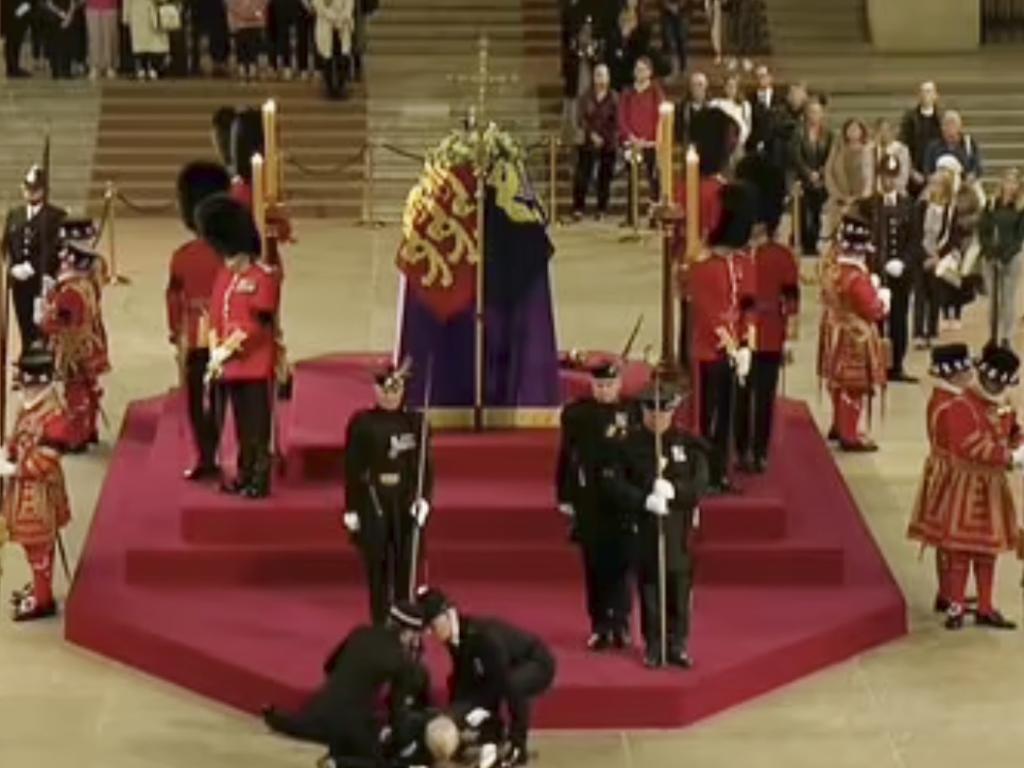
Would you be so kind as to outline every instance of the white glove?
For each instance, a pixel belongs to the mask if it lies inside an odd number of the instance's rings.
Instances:
[[[692,528],[695,530],[700,527],[701,517],[700,507],[695,507],[694,509],[692,521]]]
[[[675,489],[673,484],[669,481],[663,478],[659,478],[655,480],[652,491],[652,494],[660,496],[667,501],[671,501],[675,499]]]
[[[354,534],[359,532],[360,528],[360,523],[358,513],[351,511],[343,513],[343,524],[349,532]]]
[[[873,287],[877,289],[881,286],[881,282],[879,276],[876,274],[872,273],[870,276],[871,283]]]
[[[415,500],[410,508],[410,514],[415,520],[418,526],[422,528],[426,525],[431,509],[429,502],[422,498],[419,498]]]
[[[1013,450],[1011,457],[1012,466],[1016,469],[1024,469],[1024,445],[1023,445]]]
[[[220,369],[231,356],[231,350],[223,345],[217,345],[210,352],[210,357],[208,367],[215,369]]]
[[[562,514],[568,517],[573,518],[575,513],[572,505],[567,503],[563,503],[558,505],[558,511]]]
[[[894,278],[898,278],[902,276],[905,270],[905,266],[904,262],[898,259],[890,259],[885,265],[885,270],[888,275]]]
[[[738,379],[743,383],[746,379],[750,372],[752,364],[752,352],[749,347],[740,347],[733,353],[733,359]]]
[[[479,757],[478,768],[492,768],[496,765],[498,758],[498,754],[497,745],[493,743],[487,743],[481,746]]]
[[[17,465],[5,459],[0,462],[0,478],[9,478],[14,476],[17,471]]]
[[[42,279],[42,289],[44,295],[50,293],[56,286],[56,280],[49,275],[44,275]]]
[[[25,281],[32,277],[36,272],[30,262],[21,262],[10,267],[10,275],[19,281]]]
[[[44,315],[44,303],[42,297],[36,297],[33,302],[33,322],[37,325],[42,323]]]
[[[491,716],[489,711],[483,708],[478,707],[469,712],[466,717],[466,723],[472,728],[477,728]]]
[[[645,507],[647,511],[655,515],[663,517],[668,515],[668,501],[663,497],[657,494],[650,494],[646,500]]]
[[[885,314],[889,314],[892,297],[891,290],[887,288],[880,288],[878,291],[878,297],[883,306]]]

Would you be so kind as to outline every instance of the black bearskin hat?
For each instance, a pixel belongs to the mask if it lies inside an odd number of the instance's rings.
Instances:
[[[256,256],[261,252],[261,239],[250,209],[225,193],[218,193],[208,197],[200,203],[195,212],[195,220],[199,235],[224,258],[240,254]]]
[[[230,188],[230,175],[223,165],[207,161],[196,161],[186,165],[181,169],[177,181],[178,204],[182,222],[190,231],[196,231],[197,227],[195,218],[196,208],[204,200],[214,194],[227,192]]]
[[[716,175],[724,170],[738,143],[740,134],[740,127],[732,117],[720,108],[713,107],[696,114],[692,119],[691,138],[699,152],[700,158],[700,175],[704,177]]]
[[[417,589],[416,600],[420,608],[423,620],[426,624],[430,624],[438,617],[454,606],[450,599],[440,590],[435,588],[424,586]]]
[[[785,172],[758,152],[744,156],[736,168],[737,179],[750,185],[756,191],[756,207],[755,222],[764,224],[770,233],[777,229],[785,209]]]
[[[720,191],[722,207],[722,215],[717,227],[709,234],[709,245],[731,248],[743,248],[750,242],[755,217],[756,201],[755,192],[748,183],[733,183],[725,186]]]
[[[238,111],[233,125],[231,135],[231,165],[235,173],[247,182],[251,182],[252,178],[251,160],[254,153],[264,153],[264,140],[262,116],[261,110],[254,108],[248,108]]]

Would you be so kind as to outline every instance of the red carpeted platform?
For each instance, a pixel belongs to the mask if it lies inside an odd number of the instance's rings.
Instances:
[[[442,586],[469,611],[504,616],[542,635],[558,656],[556,688],[537,706],[538,725],[569,728],[662,727],[686,724],[906,633],[905,604],[805,406],[782,403],[773,463],[768,473],[748,483],[743,494],[704,503],[691,648],[698,666],[690,672],[643,670],[637,653],[598,656],[584,651],[585,621],[578,554],[566,540],[566,523],[554,509],[552,482],[557,434],[550,430],[436,436],[437,492],[429,536],[429,581]],[[343,494],[338,469],[348,415],[370,400],[369,355],[349,355],[306,361],[297,370],[293,400],[278,415],[286,466],[272,500],[247,503],[180,480],[190,456],[179,398],[173,395],[135,403],[127,414],[67,608],[66,635],[72,642],[239,708],[254,712],[265,702],[296,705],[318,682],[323,655],[368,611],[360,564],[339,523]],[[429,661],[442,681],[446,662],[434,647]],[[562,379],[568,395],[585,383],[569,374]],[[634,388],[643,372],[633,369],[627,377]]]

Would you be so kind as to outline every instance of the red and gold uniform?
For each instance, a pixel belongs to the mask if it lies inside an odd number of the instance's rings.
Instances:
[[[839,256],[836,283],[836,302],[830,322],[830,338],[826,343],[825,373],[834,407],[834,423],[841,446],[849,450],[873,449],[873,445],[859,430],[865,400],[886,384],[886,368],[878,324],[886,315],[886,307],[879,291],[875,287],[862,258]]]
[[[20,374],[26,398],[21,407],[5,447],[6,458],[0,467],[0,474],[8,480],[8,490],[3,500],[2,515],[11,540],[23,547],[33,575],[32,587],[14,594],[15,620],[24,621],[53,615],[56,611],[52,588],[54,551],[58,532],[70,522],[71,514],[61,463],[61,452],[68,444],[70,430],[62,402],[52,382],[53,357],[42,348],[33,348],[22,357]],[[38,371],[42,385],[26,380],[26,376],[36,376]]]
[[[258,262],[260,238],[250,211],[226,194],[208,198],[198,209],[199,229],[209,244],[228,262],[215,279],[211,297],[211,351],[206,377],[219,379],[232,407],[239,445],[236,480],[226,488],[249,498],[262,498],[269,494],[271,457],[270,450],[273,398],[275,394],[274,378],[277,359],[276,322],[280,298],[280,278],[277,268]]]
[[[1017,462],[1013,450],[1020,445],[1020,433],[1015,413],[1000,396],[991,395],[972,385],[943,410],[942,422],[948,444],[950,466],[946,492],[941,497],[937,514],[941,516],[942,530],[937,545],[949,554],[948,585],[952,619],[961,616],[968,571],[973,566],[978,589],[978,616],[980,621],[999,616],[993,605],[993,587],[996,556],[1002,553],[1015,550],[1018,543],[1017,515],[1006,472]]]
[[[96,270],[100,259],[90,252],[68,245],[62,254],[62,266],[55,285],[46,298],[41,326],[52,342],[55,355],[56,373],[63,383],[69,429],[67,449],[71,451],[83,450],[98,439],[98,422],[102,392],[98,378],[110,370],[107,337],[102,316],[100,279]]]
[[[791,321],[799,311],[799,273],[796,258],[792,250],[778,242],[770,240],[755,248],[753,259],[755,273],[753,317],[754,328],[752,372],[747,385],[739,389],[736,423],[736,443],[741,465],[760,471],[765,464],[770,443],[775,402],[786,342],[791,332]]]
[[[821,314],[819,328],[816,369],[819,380],[826,380],[829,361],[834,340],[834,321],[838,300],[838,278],[839,274],[838,253],[836,247],[828,247],[821,257],[818,270],[819,275]]]
[[[933,348],[931,374],[940,378],[932,392],[926,407],[926,421],[929,451],[925,460],[907,534],[910,539],[918,541],[924,546],[936,547],[936,568],[938,587],[936,610],[945,611],[949,608],[950,597],[948,580],[949,556],[942,548],[945,529],[944,515],[946,497],[950,488],[952,464],[950,445],[949,415],[964,391],[962,384],[969,380],[972,363],[967,346],[963,344],[951,344]]]

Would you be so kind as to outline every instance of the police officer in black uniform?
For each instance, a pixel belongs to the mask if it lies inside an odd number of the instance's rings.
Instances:
[[[561,417],[562,436],[556,476],[556,490],[560,511],[572,518],[573,538],[581,547],[584,572],[587,609],[591,625],[591,634],[587,641],[588,648],[598,651],[613,647],[621,648],[628,644],[631,604],[628,580],[631,519],[618,508],[607,486],[618,445],[636,419],[635,406],[621,398],[621,366],[617,360],[602,361],[591,370],[592,394],[564,407]]]
[[[419,554],[423,552],[425,528],[430,511],[433,477],[429,433],[424,447],[419,444],[424,433],[422,415],[405,409],[404,398],[408,366],[389,366],[375,373],[375,391],[376,406],[353,414],[347,428],[345,459],[345,483],[347,510],[343,516],[344,524],[360,549],[364,561],[369,591],[371,616],[375,622],[383,621],[389,604],[400,599],[409,599],[413,535],[418,526],[420,535]],[[421,449],[426,451],[422,495],[418,486]]]
[[[3,232],[1,247],[11,286],[14,308],[20,332],[22,349],[27,349],[41,334],[33,316],[35,303],[42,296],[45,278],[55,279],[59,268],[60,230],[67,213],[63,209],[50,205],[47,199],[47,182],[45,170],[34,164],[26,173],[22,187],[24,203],[9,210]]]
[[[883,154],[877,169],[880,189],[875,193],[859,201],[858,205],[861,215],[871,226],[875,254],[869,258],[868,269],[879,276],[883,285],[891,291],[891,307],[883,329],[892,347],[892,359],[887,381],[895,382],[916,383],[918,379],[905,372],[903,365],[909,339],[910,296],[915,277],[920,268],[919,259],[921,235],[918,231],[915,203],[911,197],[897,189],[896,181],[901,172],[900,161],[895,155]]]
[[[423,619],[418,607],[411,603],[400,603],[391,607],[386,624],[356,627],[329,656],[324,665],[325,680],[319,689],[298,713],[289,713],[270,706],[263,711],[264,720],[271,730],[290,737],[327,745],[331,757],[338,766],[364,765],[369,767],[383,764],[384,756],[381,735],[384,725],[376,715],[378,703],[386,692],[392,714],[404,706],[409,697],[418,695],[428,677],[419,660]]]
[[[667,663],[686,668],[693,666],[687,650],[692,579],[692,566],[688,541],[695,524],[695,508],[707,488],[709,475],[706,444],[683,432],[673,425],[674,412],[682,399],[676,386],[660,382],[649,387],[641,397],[642,423],[631,429],[622,444],[612,486],[620,504],[633,515],[636,527],[636,566],[641,606],[641,627],[646,646],[645,666],[661,666],[659,593],[658,520],[663,520],[666,547],[666,589]],[[659,452],[662,468],[658,471]]]
[[[446,647],[452,659],[450,686],[453,711],[463,713],[470,727],[477,727],[489,717],[500,717],[503,705],[508,710],[509,742],[503,761],[505,765],[525,765],[528,761],[527,744],[532,701],[550,688],[554,680],[556,665],[551,652],[539,638],[499,620],[461,614],[439,589],[420,590],[418,600],[425,624]]]

